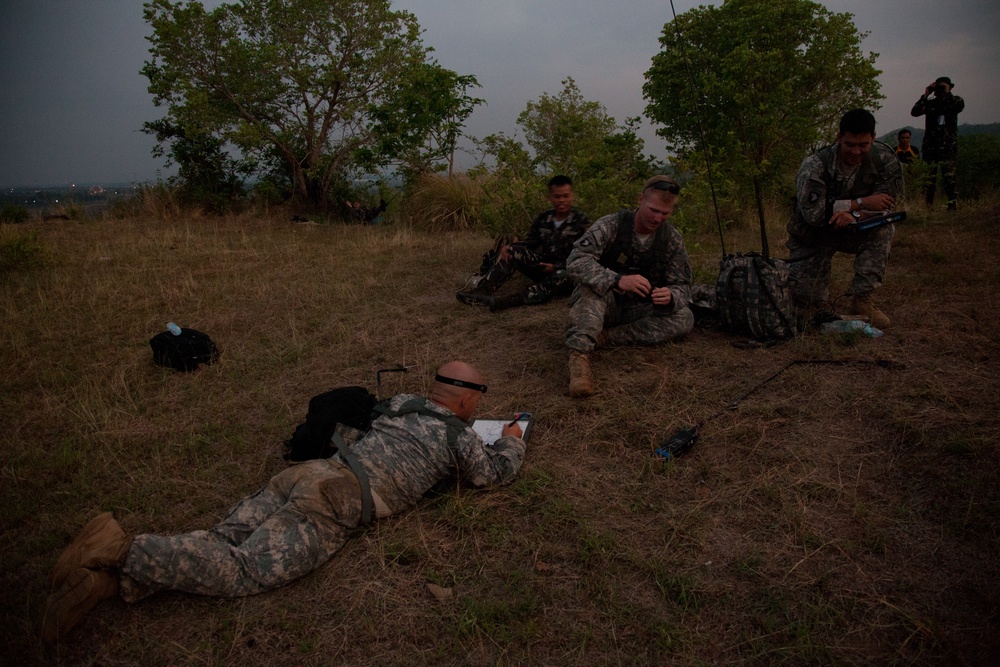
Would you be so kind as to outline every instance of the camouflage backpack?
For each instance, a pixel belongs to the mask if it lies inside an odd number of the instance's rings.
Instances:
[[[786,262],[753,252],[747,254],[727,255],[720,263],[720,273],[716,285],[716,306],[722,326],[726,329],[759,340],[770,340],[790,338],[797,333],[795,312],[789,285],[789,270]]]

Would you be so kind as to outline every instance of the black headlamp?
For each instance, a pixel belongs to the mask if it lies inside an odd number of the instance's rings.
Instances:
[[[479,384],[462,380],[451,378],[437,374],[434,381],[462,388],[480,391],[484,394],[487,392],[487,385],[483,384]]]

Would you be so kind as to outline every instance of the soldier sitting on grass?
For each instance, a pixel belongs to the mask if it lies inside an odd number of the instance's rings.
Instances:
[[[595,348],[607,345],[653,345],[682,337],[694,327],[694,316],[689,307],[692,273],[682,236],[669,222],[680,192],[678,184],[669,176],[657,175],[646,181],[639,195],[637,208],[605,216],[598,220],[576,244],[567,261],[568,272],[577,283],[571,302],[569,322],[565,341],[570,350],[569,365],[570,377],[569,394],[574,397],[586,397],[595,393],[588,356]]]
[[[369,431],[346,451],[329,458],[295,464],[272,478],[264,488],[242,500],[213,528],[175,536],[127,535],[108,511],[88,523],[73,543],[62,553],[49,579],[52,587],[43,619],[42,638],[52,643],[64,637],[99,601],[117,596],[133,603],[157,591],[170,590],[220,597],[247,596],[280,587],[322,566],[342,547],[352,530],[370,521],[372,510],[378,519],[412,507],[437,483],[455,477],[475,487],[509,483],[521,467],[526,448],[518,424],[504,427],[501,438],[488,446],[467,424],[486,389],[481,374],[467,363],[449,362],[438,370],[429,399],[401,393],[386,403]]]
[[[457,293],[458,300],[463,303],[488,305],[493,312],[515,306],[541,304],[560,294],[569,294],[572,290],[572,281],[565,272],[565,263],[574,243],[589,227],[590,222],[586,215],[573,207],[574,196],[571,178],[558,174],[548,182],[548,200],[554,207],[537,215],[525,240],[502,244],[486,256],[478,275],[473,278],[474,285]],[[494,297],[495,292],[512,277],[517,270],[531,279],[534,283],[520,291],[504,297]]]

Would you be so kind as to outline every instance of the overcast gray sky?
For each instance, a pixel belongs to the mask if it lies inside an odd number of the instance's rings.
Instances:
[[[135,0],[0,0],[0,186],[79,184],[155,180],[163,163],[150,155],[153,141],[138,130],[144,122],[164,115],[154,107],[139,71],[148,55],[141,2]],[[424,40],[444,67],[476,76],[483,87],[476,93],[489,103],[476,111],[467,124],[468,133],[480,137],[500,130],[515,135],[517,114],[543,93],[558,94],[563,79],[572,75],[586,99],[600,101],[617,120],[642,114],[645,104],[640,91],[664,25],[671,18],[669,0],[396,0],[395,7],[413,12],[424,30]],[[884,100],[876,114],[879,133],[923,121],[911,118],[908,111],[927,83],[941,75],[950,75],[967,104],[960,123],[1000,123],[1000,2],[992,0],[826,0],[822,3],[832,11],[854,13],[856,27],[871,34],[863,41],[863,50],[877,52]],[[662,153],[662,142],[646,127],[647,152]],[[690,0],[674,0],[678,14],[700,3]]]

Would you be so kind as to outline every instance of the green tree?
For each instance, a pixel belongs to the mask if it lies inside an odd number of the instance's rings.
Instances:
[[[168,0],[153,0],[145,4],[145,18],[152,28],[150,59],[142,69],[157,106],[167,106],[167,121],[193,137],[215,136],[238,147],[245,158],[262,160],[277,154],[284,163],[295,197],[319,207],[327,206],[330,189],[357,163],[359,152],[367,150],[370,161],[376,163],[389,159],[372,151],[378,142],[371,120],[373,114],[391,104],[410,74],[426,62],[428,49],[423,46],[416,18],[406,11],[392,11],[389,0],[246,0],[207,11],[199,1],[173,3]]]
[[[144,123],[142,131],[156,137],[158,144],[153,151],[155,157],[168,156],[168,163],[178,165],[177,179],[180,183],[181,197],[184,203],[200,205],[210,212],[222,213],[227,211],[244,196],[244,177],[253,169],[247,160],[238,160],[228,153],[222,140],[211,134],[189,135],[183,127],[170,123],[167,118]]]
[[[664,27],[660,40],[661,47],[645,77],[646,116],[662,126],[658,131],[686,167],[704,170],[706,157],[720,182],[732,184],[732,191],[721,193],[744,201],[754,198],[760,223],[764,225],[763,198],[774,189],[780,177],[796,167],[806,151],[831,133],[843,112],[856,107],[876,108],[880,96],[875,53],[864,54],[859,45],[867,33],[858,33],[850,13],[833,13],[810,0],[729,0],[720,6],[692,8]]]
[[[494,162],[492,173],[484,164],[470,171],[470,175],[488,178],[487,202],[483,208],[484,221],[491,230],[513,231],[518,229],[544,205],[544,184],[552,175],[561,173],[572,177],[578,205],[589,213],[633,205],[638,189],[636,185],[653,173],[652,158],[643,157],[644,141],[635,133],[639,118],[628,118],[622,126],[609,114],[601,103],[586,100],[572,78],[562,80],[563,90],[557,95],[543,94],[538,100],[529,102],[517,119],[534,156],[517,140],[499,132],[477,142],[485,161]]]
[[[571,76],[562,81],[563,90],[555,96],[545,93],[536,101],[529,102],[517,121],[524,131],[527,143],[535,151],[535,164],[545,173],[560,173],[573,174],[581,178],[605,176],[612,172],[644,170],[646,163],[642,156],[643,142],[635,132],[636,119],[628,119],[622,128],[601,103],[585,99]]]
[[[603,149],[604,139],[615,131],[617,124],[600,103],[584,99],[572,76],[562,81],[563,89],[556,97],[545,93],[536,101],[529,101],[525,109],[518,117],[517,121],[524,131],[526,140],[535,152],[537,165],[545,172],[557,173],[576,172],[579,162],[589,160]]]
[[[371,159],[393,160],[399,164],[408,180],[427,172],[447,170],[449,177],[453,175],[455,155],[459,139],[463,136],[464,123],[478,105],[485,100],[469,95],[470,89],[481,87],[473,75],[462,76],[433,62],[426,62],[412,69],[391,103],[380,106],[372,111],[373,134],[380,139],[370,152]]]

